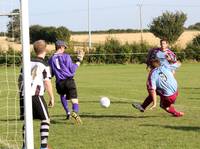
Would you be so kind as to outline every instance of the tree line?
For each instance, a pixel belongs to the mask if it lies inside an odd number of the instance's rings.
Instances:
[[[144,32],[150,31],[152,33],[157,37],[160,38],[167,38],[170,43],[171,44],[175,43],[178,38],[183,32],[185,29],[184,24],[187,18],[187,15],[181,11],[173,12],[165,11],[161,16],[155,17],[151,23],[149,25],[149,29],[144,29]],[[35,40],[42,39],[43,39],[50,43],[54,43],[56,39],[60,39],[64,40],[67,42],[71,41],[70,40],[70,35],[73,34],[82,34],[86,33],[85,31],[75,32],[69,30],[65,27],[64,26],[58,27],[52,27],[54,26],[47,27],[39,25],[32,25],[34,26],[30,26],[30,39],[32,44]],[[9,22],[7,26],[7,36],[9,37],[13,37],[17,40],[15,41],[20,41],[20,19],[19,15],[15,15],[17,16],[9,16],[10,21]],[[138,32],[141,30],[127,29],[109,29],[111,30],[103,31],[93,31],[93,33],[119,33],[123,32],[128,33],[134,32]],[[187,28],[189,29],[195,29],[200,30],[200,23],[196,23],[195,25],[192,25]],[[16,9],[11,12],[15,13],[19,12],[19,9]]]

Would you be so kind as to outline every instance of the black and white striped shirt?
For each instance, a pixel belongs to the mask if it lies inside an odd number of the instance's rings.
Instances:
[[[32,76],[31,85],[31,95],[34,96],[34,95],[43,96],[44,94],[45,89],[44,82],[45,80],[49,80],[51,77],[50,67],[49,67],[48,63],[45,62],[43,58],[40,58],[38,57],[31,60],[31,78]],[[21,70],[21,73],[19,77],[19,85],[20,91],[22,94],[23,96],[23,75]]]

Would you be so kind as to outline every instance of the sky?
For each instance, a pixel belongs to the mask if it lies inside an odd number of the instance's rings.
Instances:
[[[139,7],[138,4],[142,4],[142,24],[143,28],[147,28],[154,18],[161,15],[164,11],[171,11],[173,12],[178,11],[182,11],[187,14],[188,19],[185,24],[186,27],[195,23],[200,22],[200,17],[199,13],[200,9],[200,0],[90,0],[91,12],[91,30],[105,30],[113,28],[114,29],[125,29],[129,28],[134,29],[139,29],[140,27]],[[88,31],[88,0],[29,0],[29,7],[30,25],[38,24],[45,26],[64,26],[71,30],[76,31]],[[19,0],[0,0],[0,12],[5,12],[10,11],[15,8],[19,8]],[[8,21],[6,17],[1,17],[0,22],[0,29],[5,28],[7,20]]]

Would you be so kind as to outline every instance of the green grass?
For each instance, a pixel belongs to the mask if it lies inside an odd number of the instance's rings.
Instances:
[[[50,132],[49,143],[53,149],[137,149],[198,149],[200,146],[200,120],[199,116],[200,110],[200,63],[195,63],[193,64],[183,64],[181,68],[177,71],[176,76],[179,86],[179,93],[180,93],[175,105],[177,109],[185,112],[185,116],[181,118],[174,118],[158,107],[153,111],[148,110],[144,113],[140,113],[131,107],[131,103],[134,101],[142,102],[147,95],[146,88],[146,84],[147,72],[144,65],[91,65],[81,66],[78,70],[75,78],[77,83],[80,101],[80,114],[84,124],[81,126],[74,125],[73,120],[67,121],[65,119],[65,113],[62,107],[59,99],[56,93],[56,103],[55,108],[49,109],[52,122]],[[18,145],[20,144],[21,136],[21,122],[15,121],[16,117],[11,115],[18,114],[18,110],[0,108],[0,132],[1,139],[9,139],[11,140],[16,139]],[[18,106],[18,100],[14,99],[5,100],[7,96],[17,97],[16,90],[16,83],[9,83],[10,93],[4,92],[0,92],[0,107],[8,105],[14,105]],[[106,109],[100,107],[99,100],[101,96],[108,96],[111,100],[111,106]],[[39,149],[39,121],[34,121],[35,137],[35,149]],[[1,86],[0,89],[5,91],[8,87],[7,83],[3,84],[2,81],[6,81],[5,77],[0,77]],[[13,67],[8,68],[9,81],[13,80]],[[4,135],[2,132],[6,132],[6,130],[15,131],[15,135],[9,134]],[[4,76],[6,68],[0,67],[0,76]],[[11,114],[10,118],[4,117],[7,110]],[[1,145],[0,149],[4,149]]]

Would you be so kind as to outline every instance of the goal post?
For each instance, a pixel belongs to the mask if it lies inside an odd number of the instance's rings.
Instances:
[[[23,59],[23,70],[24,92],[24,96],[25,118],[25,143],[26,149],[34,149],[34,144],[33,129],[33,125],[32,106],[32,100],[30,92],[31,84],[31,80],[30,57],[30,46],[29,27],[29,17],[28,4],[28,0],[20,0],[20,4],[21,28],[22,45]]]

